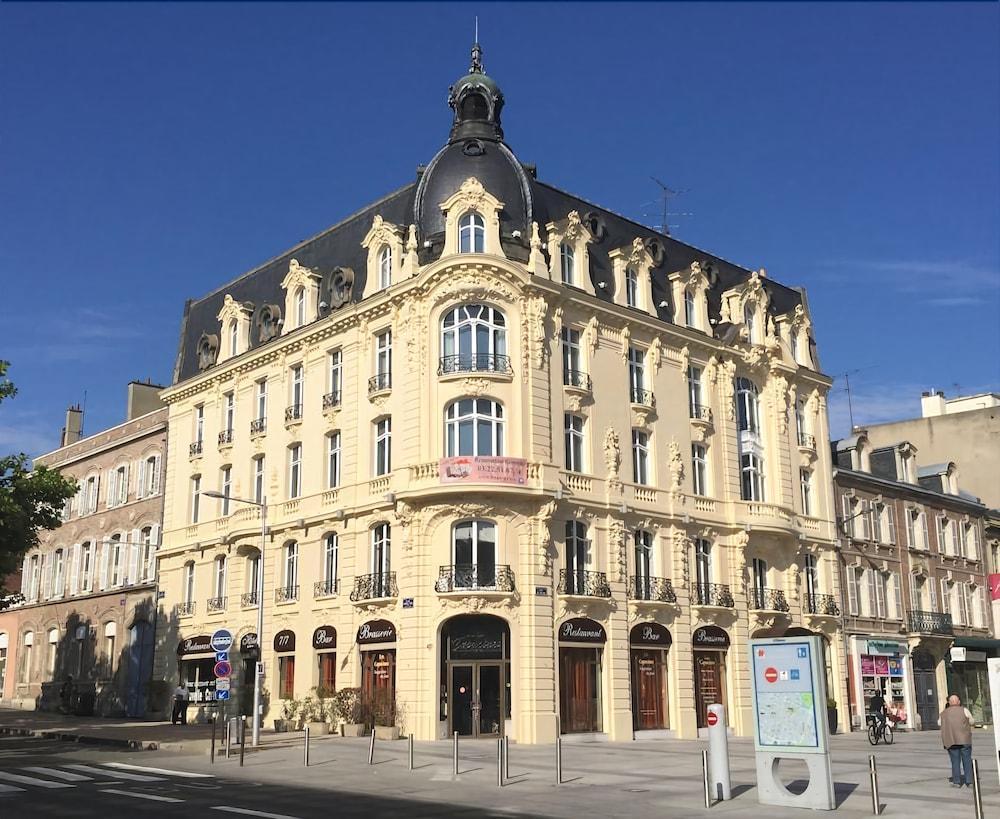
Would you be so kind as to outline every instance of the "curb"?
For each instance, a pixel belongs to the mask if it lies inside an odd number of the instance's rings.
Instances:
[[[156,750],[160,747],[157,741],[145,741],[112,737],[104,737],[53,730],[37,730],[4,726],[0,726],[0,736],[10,736],[31,737],[94,745],[124,748],[135,750]]]

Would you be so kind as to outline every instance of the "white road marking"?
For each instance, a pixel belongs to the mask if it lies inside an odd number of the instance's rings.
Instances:
[[[184,802],[185,800],[181,799],[161,796],[150,794],[113,789],[107,789],[101,788],[100,792],[149,800],[162,802],[175,803]]]
[[[21,768],[24,770],[46,775],[69,782],[92,781],[92,778],[81,774],[71,773],[54,768],[37,766]]]
[[[15,786],[9,785],[0,784],[0,794],[16,792],[24,792],[24,789]]]
[[[160,774],[185,778],[214,778],[214,775],[173,770],[154,767],[139,766],[125,763],[115,762],[104,763],[105,767],[134,771],[140,771],[149,773]]]
[[[56,782],[0,771],[0,779],[18,783],[53,789],[62,788],[71,788],[76,786],[60,782]]]
[[[298,819],[288,815],[264,812],[248,809],[229,806],[214,806],[210,809],[221,811],[246,815],[250,816],[261,817],[264,819]]]
[[[67,764],[62,766],[63,767],[86,773],[96,774],[108,778],[113,778],[141,782],[156,782],[163,781],[162,777],[147,776],[135,774],[131,774],[115,770],[113,771],[91,766],[79,764]]]

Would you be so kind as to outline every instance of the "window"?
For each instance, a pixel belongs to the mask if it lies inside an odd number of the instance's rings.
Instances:
[[[754,453],[746,453],[741,456],[741,496],[744,501],[764,501],[764,491],[762,465],[762,459]]]
[[[702,603],[708,602],[711,598],[709,593],[712,580],[712,543],[707,539],[698,537],[695,541],[695,556],[696,582],[698,590],[697,599]]]
[[[452,528],[452,550],[454,570],[454,588],[488,588],[496,586],[496,526],[492,521],[475,520],[456,523]]]
[[[756,314],[755,304],[751,303],[744,304],[744,322],[747,333],[747,339],[749,343],[758,343],[758,338]]]
[[[572,246],[565,242],[560,244],[560,256],[561,276],[563,284],[576,285],[575,262],[575,252]]]
[[[30,601],[37,601],[39,596],[41,575],[41,557],[38,553],[31,557],[30,564],[29,579],[29,593],[27,596]]]
[[[644,350],[630,346],[628,353],[629,374],[630,394],[632,403],[645,403],[645,354]]]
[[[467,304],[450,309],[442,318],[441,359],[439,371],[443,373],[474,371],[493,371],[506,372],[509,368],[506,344],[506,323],[504,315],[500,310],[484,304]]]
[[[235,320],[231,320],[228,328],[229,344],[229,352],[230,356],[236,356],[239,352],[239,323]]]
[[[290,410],[292,418],[300,418],[304,401],[304,375],[303,366],[301,364],[291,367],[291,403]]]
[[[583,452],[584,444],[584,421],[582,417],[566,413],[564,417],[565,449],[565,468],[570,471],[577,472],[584,472]]]
[[[253,480],[254,492],[253,497],[256,503],[262,503],[264,499],[265,485],[265,459],[263,454],[253,459]]]
[[[645,485],[649,483],[649,474],[648,470],[649,454],[648,434],[642,430],[632,429],[633,474],[633,482],[637,484]]]
[[[231,511],[231,505],[232,467],[227,465],[221,469],[221,479],[222,493],[224,497],[220,501],[220,510],[222,516],[228,516]]]
[[[969,522],[963,525],[963,532],[964,548],[965,554],[970,560],[980,560],[979,539],[979,532],[978,527],[975,522]],[[994,562],[994,566],[998,565]]]
[[[223,432],[229,434],[231,441],[231,434],[235,426],[235,395],[232,391],[224,394],[224,405]]]
[[[61,597],[64,595],[64,549],[57,549],[54,554],[53,561],[53,597]]]
[[[446,414],[446,456],[502,456],[504,452],[504,429],[503,408],[501,404],[486,398],[465,398],[454,402],[447,407]]]
[[[709,495],[708,488],[707,447],[703,444],[694,443],[691,448],[692,452],[692,473],[693,491],[695,495],[705,496]]]
[[[736,381],[736,392],[738,423],[738,428],[741,433],[747,433],[755,436],[759,434],[759,398],[757,386],[748,379],[740,377]]]
[[[117,587],[122,585],[123,578],[122,574],[123,568],[122,537],[120,534],[116,534],[111,537],[109,542],[110,556],[109,560],[110,568],[111,587]]]
[[[55,671],[58,642],[58,629],[53,628],[48,631],[47,638],[48,647],[46,666],[48,674],[50,678],[54,675]]]
[[[884,619],[886,615],[887,585],[887,576],[885,572],[872,570],[870,573],[874,578],[875,598],[875,615],[880,619]]]
[[[327,435],[327,487],[332,488],[339,486],[341,478],[341,432],[335,431]]]
[[[193,561],[188,561],[184,566],[183,602],[186,604],[192,604],[195,599],[195,565]]]
[[[247,558],[247,569],[246,573],[247,583],[246,595],[248,599],[243,604],[257,605],[258,596],[260,577],[260,553],[258,552]]]
[[[802,508],[803,515],[812,515],[812,472],[808,469],[800,469],[800,488]]]
[[[375,422],[375,432],[374,473],[376,477],[388,474],[391,470],[391,418],[387,417]]]
[[[373,576],[373,596],[378,597],[388,597],[392,594],[391,563],[391,531],[389,523],[379,523],[372,530],[372,558],[371,569]]]
[[[128,489],[128,468],[125,464],[116,469],[114,478],[115,506],[127,503]]]
[[[859,588],[858,567],[852,566],[846,566],[847,586],[847,600],[848,614],[852,616],[857,616],[860,614],[859,601]]]
[[[201,483],[201,475],[191,477],[191,523],[194,524],[199,522]]]
[[[374,385],[376,389],[387,389],[391,387],[392,330],[386,330],[376,335],[376,380]]]
[[[586,380],[583,376],[581,362],[580,331],[564,326],[561,331],[563,370],[563,385],[586,387]]]
[[[644,529],[636,529],[633,535],[634,556],[635,564],[635,574],[637,582],[641,584],[640,588],[646,588],[647,594],[642,599],[648,599],[648,581],[653,573],[653,538],[652,533]]]
[[[789,334],[790,353],[793,363],[799,363],[799,344],[798,331],[794,329],[790,329]]]
[[[138,497],[146,497],[158,495],[160,486],[160,456],[155,454],[147,457],[144,461],[140,462],[139,485],[137,488]]]
[[[760,558],[752,558],[752,604],[754,608],[761,609],[768,607],[767,582],[768,565],[766,561]]]
[[[306,296],[305,289],[301,287],[296,290],[294,302],[295,316],[295,327],[301,327],[306,324]]]
[[[155,578],[156,538],[153,533],[153,527],[147,526],[140,531],[141,553],[141,559],[142,563],[137,572],[136,581],[138,582],[140,577],[146,581],[151,581]]]
[[[329,388],[330,402],[332,406],[340,405],[341,401],[343,381],[343,374],[342,370],[343,358],[342,352],[340,349],[329,352]]]
[[[459,226],[459,253],[483,253],[485,244],[485,226],[483,218],[477,212],[469,212],[460,219]]]
[[[901,584],[899,572],[892,572],[890,575],[891,580],[892,602],[892,618],[898,620],[903,620],[903,604],[901,592]]]
[[[93,590],[92,582],[93,578],[93,548],[92,543],[88,541],[83,543],[80,548],[80,557],[79,582],[81,592],[89,592]]]
[[[638,307],[638,276],[636,270],[632,267],[627,267],[625,273],[625,280],[626,302],[627,306],[632,307]]]
[[[392,250],[390,246],[386,245],[381,250],[378,257],[378,277],[379,289],[386,289],[391,285],[392,271]]]
[[[0,691],[5,690],[6,674],[7,670],[8,636],[6,633],[0,633]]]
[[[278,657],[279,698],[289,700],[294,698],[294,681],[295,659],[294,655],[283,655]]]
[[[203,442],[204,436],[204,420],[205,416],[204,409],[204,405],[199,405],[195,407],[195,424],[194,439],[195,443],[200,444]]]
[[[338,574],[339,542],[338,537],[336,533],[329,533],[325,539],[323,553],[323,590],[325,594],[334,594],[337,590],[336,586]]]
[[[566,594],[584,594],[587,588],[586,573],[590,564],[590,542],[587,537],[587,527],[585,523],[576,520],[566,522],[565,531],[566,555]]]
[[[227,559],[223,554],[215,558],[215,596],[219,602],[227,596]]]
[[[289,468],[288,491],[288,497],[292,499],[300,497],[302,486],[302,446],[299,442],[289,447]]]
[[[815,603],[815,598],[818,593],[819,588],[818,575],[818,568],[815,556],[808,553],[804,555],[804,567],[805,587],[807,596],[808,610],[811,613],[818,613]]]
[[[293,541],[288,543],[284,546],[283,565],[283,576],[285,592],[288,600],[297,598],[298,577],[298,568],[299,548],[297,542]]]
[[[689,406],[689,417],[697,419],[701,418],[703,405],[702,390],[702,368],[695,366],[689,366],[687,374]]]
[[[256,397],[256,420],[263,422],[266,418],[267,410],[267,383],[266,379],[257,382]]]
[[[697,328],[699,323],[697,315],[696,302],[694,293],[690,288],[686,288],[684,292],[684,307],[685,323],[688,327]]]
[[[796,432],[799,446],[809,446],[809,435],[806,420],[805,402],[802,398],[795,402],[795,410]]]
[[[88,514],[96,512],[98,500],[98,478],[94,477],[88,477],[86,484],[87,503],[86,508]]]
[[[950,544],[946,539],[946,532],[948,521],[944,515],[935,517],[936,523],[936,533],[938,549],[939,553],[944,554],[950,554]]]
[[[30,631],[25,633],[23,637],[22,647],[21,684],[27,684],[30,680],[31,668],[32,662],[31,662],[33,643],[33,632]]]

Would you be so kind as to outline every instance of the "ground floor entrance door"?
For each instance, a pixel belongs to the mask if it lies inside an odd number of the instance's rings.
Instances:
[[[667,711],[665,661],[666,651],[658,649],[643,649],[631,648],[633,711],[634,730],[664,729],[668,727]]]
[[[714,703],[720,703],[726,706],[725,687],[725,653],[716,651],[697,651],[694,653],[695,693],[698,729],[708,727],[707,716],[707,707]]]
[[[502,715],[506,713],[505,692],[501,663],[451,663],[448,702],[452,703],[449,712],[450,722],[449,733],[457,733],[462,736],[481,737],[498,737],[502,735],[504,722]]]
[[[927,670],[917,670],[913,671],[916,706],[920,720],[921,730],[936,730],[938,726],[939,713],[936,678],[935,672]]]
[[[600,679],[601,649],[589,648],[560,648],[560,703],[561,729],[563,733],[590,732],[602,732]]]

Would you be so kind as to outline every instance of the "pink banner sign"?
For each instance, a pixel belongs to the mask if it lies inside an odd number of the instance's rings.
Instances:
[[[889,670],[888,657],[876,656],[874,659],[874,668],[876,676],[889,676]]]
[[[867,655],[862,655],[860,659],[861,674],[867,676],[873,676],[875,672],[874,669],[874,657]]]
[[[1000,573],[995,573],[988,576],[988,580],[991,600],[1000,600]]]
[[[439,477],[443,483],[469,482],[483,482],[524,485],[527,478],[527,463],[525,459],[489,456],[460,456],[449,458],[444,458],[439,461]]]

